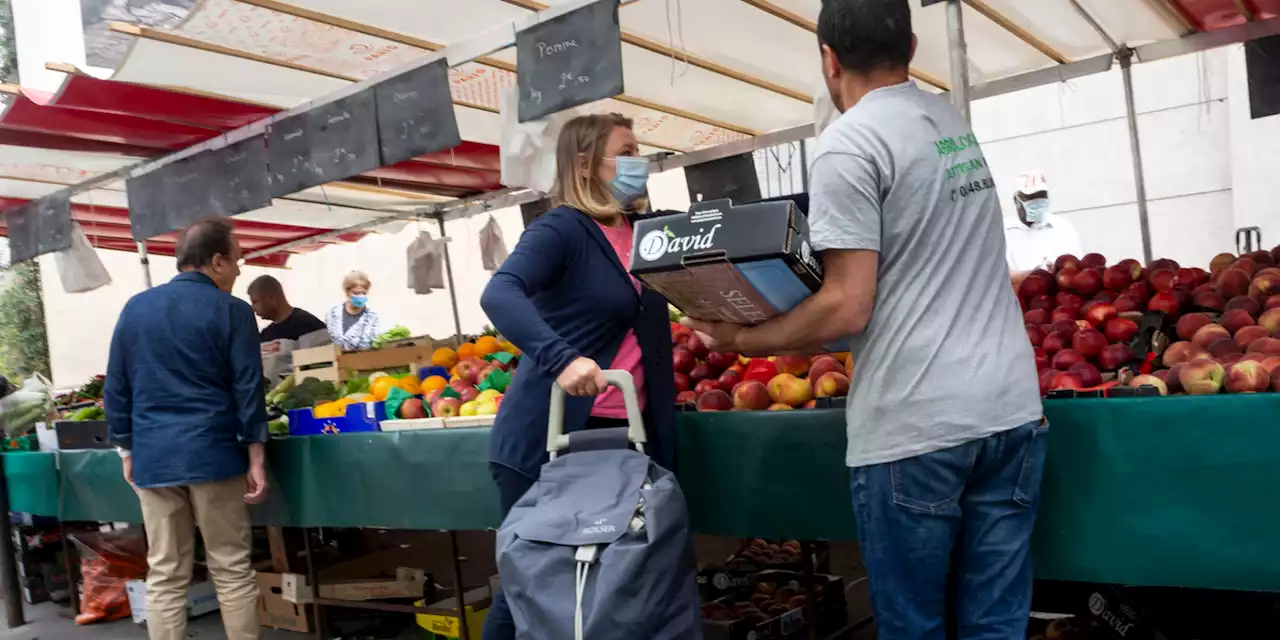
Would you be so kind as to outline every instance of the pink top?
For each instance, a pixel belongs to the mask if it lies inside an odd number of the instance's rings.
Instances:
[[[633,330],[628,330],[613,361],[607,368],[631,372],[636,385],[639,408],[643,410],[647,400],[644,384],[644,371],[640,346]],[[597,223],[625,269],[629,267],[633,236],[632,226],[624,221],[623,224],[611,227]],[[627,414],[623,394],[616,388],[610,387],[602,394],[597,396],[590,415],[597,417],[627,419]],[[632,284],[638,292],[641,284],[631,277]]]

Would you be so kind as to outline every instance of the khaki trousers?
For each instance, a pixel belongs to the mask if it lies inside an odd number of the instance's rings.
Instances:
[[[148,541],[147,626],[150,640],[185,640],[187,621],[186,599],[194,562],[194,529],[199,526],[206,549],[207,564],[214,583],[228,640],[257,640],[260,636],[257,577],[251,565],[251,524],[244,496],[246,485],[244,476],[225,481],[155,489],[138,489]]]

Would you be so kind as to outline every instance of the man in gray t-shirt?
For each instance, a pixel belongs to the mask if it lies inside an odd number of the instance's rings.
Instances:
[[[1029,613],[1031,582],[1029,548],[1048,434],[1042,414],[1034,357],[1009,280],[1001,215],[993,179],[969,124],[944,98],[922,91],[909,81],[907,67],[914,48],[908,0],[825,0],[818,24],[826,82],[841,116],[822,133],[812,168],[810,224],[812,246],[823,253],[823,288],[790,312],[753,328],[688,320],[717,349],[759,354],[809,349],[851,336],[856,367],[848,402],[848,451],[855,510],[881,640],[943,637],[946,608],[955,610],[958,638],[1023,638]],[[948,604],[948,581],[954,585],[954,600]]]

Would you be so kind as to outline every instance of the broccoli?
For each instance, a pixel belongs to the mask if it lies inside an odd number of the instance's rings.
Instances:
[[[320,403],[333,401],[340,397],[337,389],[333,383],[328,381],[321,381],[315,378],[307,378],[296,386],[287,391],[278,403],[281,409],[290,410],[313,407]]]

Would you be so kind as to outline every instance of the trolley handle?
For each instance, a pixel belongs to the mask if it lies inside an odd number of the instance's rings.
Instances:
[[[1252,227],[1244,227],[1236,229],[1236,239],[1237,253],[1241,255],[1252,252],[1262,247],[1261,228],[1254,226]]]
[[[609,386],[616,387],[622,392],[628,417],[627,433],[629,442],[636,447],[639,452],[644,452],[643,446],[647,441],[633,376],[630,372],[621,370],[604,370],[603,375]],[[559,452],[568,448],[570,444],[569,435],[564,432],[564,412],[566,393],[557,380],[552,384],[548,421],[547,450],[553,460]]]

